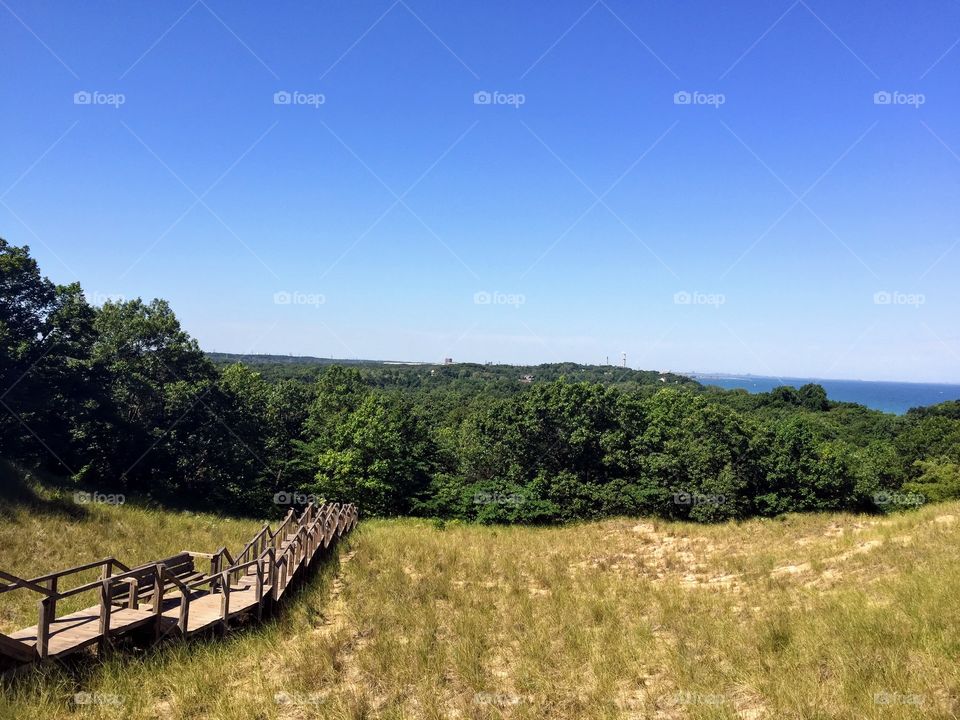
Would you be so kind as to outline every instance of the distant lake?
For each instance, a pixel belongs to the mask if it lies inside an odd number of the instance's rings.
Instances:
[[[807,383],[816,383],[822,386],[831,400],[858,403],[870,408],[887,412],[902,414],[912,407],[931,405],[950,400],[960,399],[960,385],[950,384],[916,383],[788,378],[715,376],[693,374],[694,378],[705,385],[713,385],[728,389],[742,388],[752,393],[767,392],[780,385],[790,385],[798,388]]]

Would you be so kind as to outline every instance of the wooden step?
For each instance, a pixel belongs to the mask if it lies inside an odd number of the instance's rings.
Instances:
[[[161,605],[155,613],[152,603],[155,578],[153,567],[158,564],[185,584],[207,577],[194,567],[195,556],[212,558],[220,556],[183,552],[166,559],[127,570],[123,564],[112,558],[29,580],[0,572],[7,585],[0,586],[0,592],[23,587],[48,598],[42,602],[52,608],[58,598],[97,588],[97,582],[75,587],[57,594],[56,579],[99,566],[109,575],[112,563],[124,571],[123,576],[108,582],[112,599],[110,606],[109,639],[118,638],[150,623],[158,623],[159,638],[177,628],[184,602],[178,583],[164,583]],[[258,568],[249,566],[239,577],[231,579],[226,619],[223,614],[224,595],[221,587],[211,591],[209,584],[190,590],[186,636],[258,609],[259,603],[273,597],[274,585],[265,582],[259,602],[257,596]],[[103,640],[100,630],[101,605],[98,605],[51,620],[46,644],[48,657],[59,657],[86,648]],[[7,635],[0,634],[0,656],[20,662],[28,662],[37,659],[38,625]],[[305,566],[342,534],[335,528],[328,543],[319,537],[309,558],[300,547],[300,559],[294,564],[289,556],[284,571],[275,566],[264,575],[278,583],[282,574],[286,582],[276,588],[278,600]],[[285,533],[277,551],[278,556],[287,550],[310,521],[305,513],[296,531]],[[341,533],[346,535],[355,523],[350,523]],[[247,547],[262,538],[262,530]],[[38,583],[48,580],[51,590]]]
[[[56,619],[50,623],[50,632],[48,644],[48,655],[55,656],[70,653],[95,643],[100,639],[100,606],[95,606]],[[110,618],[110,635],[118,635],[149,622],[154,618],[153,613],[142,609],[113,608]],[[32,647],[36,646],[38,627],[34,626],[12,634],[10,637]]]

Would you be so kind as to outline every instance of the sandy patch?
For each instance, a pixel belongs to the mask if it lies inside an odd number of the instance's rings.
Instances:
[[[830,564],[834,563],[843,562],[855,556],[868,553],[882,546],[882,541],[878,540],[871,540],[860,543],[852,549],[840,554],[824,560],[824,563]]]
[[[810,563],[802,563],[800,564],[796,564],[781,566],[773,569],[770,573],[771,577],[780,577],[798,575],[810,571],[812,568]]]

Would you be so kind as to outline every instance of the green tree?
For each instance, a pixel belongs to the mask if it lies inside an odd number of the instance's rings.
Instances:
[[[313,471],[313,480],[307,489],[329,500],[357,503],[367,515],[394,515],[408,512],[427,489],[435,464],[436,451],[424,424],[400,396],[375,394],[363,384],[356,372],[335,367],[324,373],[317,384],[316,396],[305,422],[305,440],[299,444],[300,465]]]
[[[929,502],[941,502],[960,498],[960,464],[941,457],[930,460],[921,460],[916,462],[916,468],[919,473],[915,480],[904,484],[903,491],[921,493]]]
[[[826,411],[830,406],[825,389],[819,384],[808,383],[800,387],[798,393],[799,404],[806,409],[816,411]]]

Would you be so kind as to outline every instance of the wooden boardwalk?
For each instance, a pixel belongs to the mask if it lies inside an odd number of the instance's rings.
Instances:
[[[121,638],[135,634],[152,645],[168,637],[183,638],[210,628],[224,632],[238,618],[261,618],[265,609],[279,602],[287,590],[336,541],[355,527],[358,517],[355,505],[327,504],[316,506],[312,503],[298,516],[291,509],[276,531],[266,524],[235,558],[223,547],[213,554],[185,551],[172,557],[130,568],[113,557],[27,580],[0,570],[0,594],[16,590],[26,590],[38,594],[38,624],[8,635],[0,634],[0,661],[8,666],[61,657],[95,645],[102,654]],[[83,593],[97,593],[100,601],[87,609],[57,617],[57,601]],[[64,590],[70,576],[100,568],[99,579]],[[209,561],[209,571],[197,570],[197,561]]]

